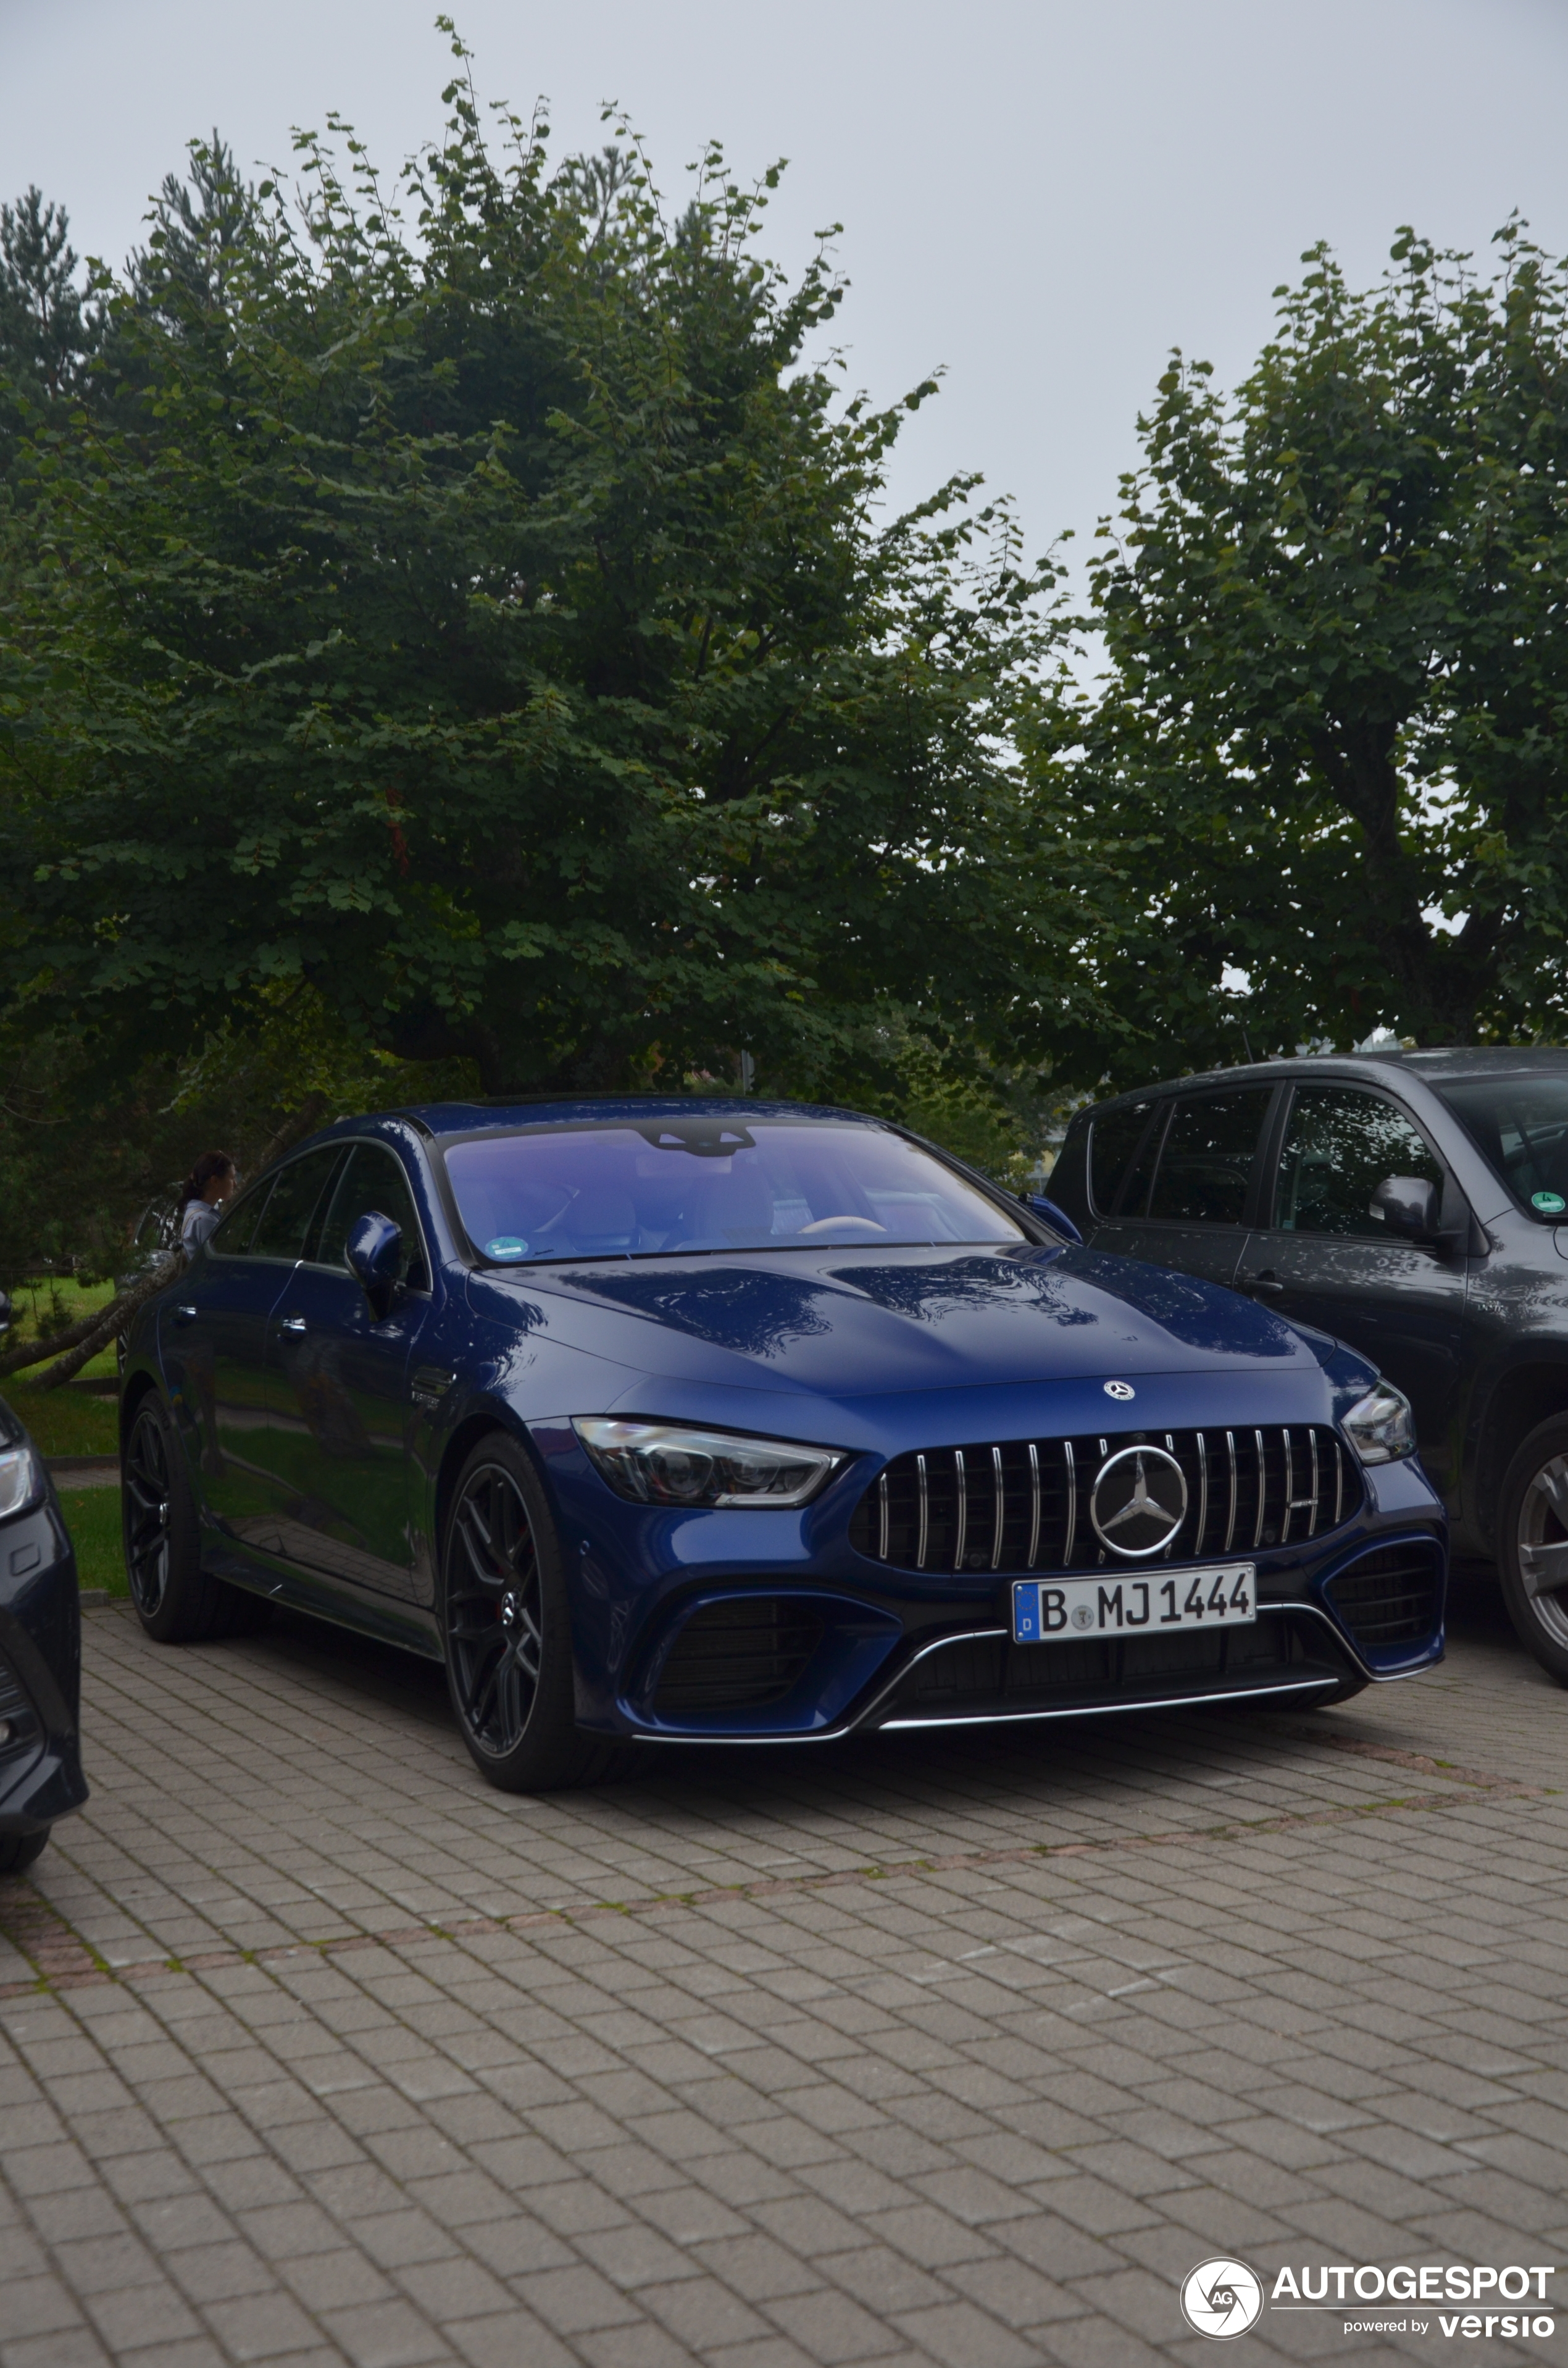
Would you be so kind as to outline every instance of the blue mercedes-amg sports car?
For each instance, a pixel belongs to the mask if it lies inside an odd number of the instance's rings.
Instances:
[[[1444,1515],[1414,1455],[1409,1406],[1362,1358],[1214,1285],[1085,1249],[1049,1201],[1023,1202],[900,1128],[844,1110],[744,1099],[634,1099],[423,1108],[336,1124],[247,1189],[181,1275],[142,1312],[127,1349],[121,1405],[128,1573],[145,1629],[170,1643],[250,1622],[269,1599],[443,1660],[462,1735],[483,1774],[513,1790],[581,1780],[628,1743],[761,1743],[1228,1701],[1326,1702],[1440,1658],[1446,1562]]]

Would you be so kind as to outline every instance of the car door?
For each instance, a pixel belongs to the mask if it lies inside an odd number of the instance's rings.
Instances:
[[[191,1462],[193,1481],[210,1523],[241,1545],[274,1553],[285,1491],[272,1461],[266,1372],[267,1322],[288,1281],[309,1224],[341,1155],[335,1146],[302,1155],[235,1204],[199,1252],[161,1315],[160,1337],[165,1376]]]
[[[1096,1246],[1224,1284],[1232,1283],[1244,1248],[1260,1147],[1278,1089],[1270,1085],[1199,1089],[1169,1103],[1165,1126],[1153,1129],[1123,1185],[1119,1215],[1096,1235]]]
[[[381,1143],[354,1144],[316,1235],[272,1312],[268,1327],[268,1396],[277,1464],[290,1481],[283,1551],[319,1593],[413,1600],[408,1466],[409,1434],[414,1410],[409,1383],[410,1358],[430,1308],[428,1258],[407,1179],[396,1154]],[[398,1225],[403,1236],[402,1278],[392,1311],[380,1320],[347,1264],[346,1239],[359,1216],[376,1211]]]
[[[1264,1222],[1249,1237],[1237,1283],[1279,1312],[1337,1336],[1375,1361],[1413,1402],[1423,1463],[1441,1493],[1458,1489],[1460,1441],[1452,1434],[1462,1370],[1467,1281],[1464,1258],[1391,1235],[1370,1197],[1377,1185],[1391,1175],[1426,1178],[1440,1186],[1442,1227],[1463,1241],[1470,1212],[1447,1166],[1409,1112],[1387,1095],[1367,1087],[1324,1082],[1295,1086],[1284,1119]]]

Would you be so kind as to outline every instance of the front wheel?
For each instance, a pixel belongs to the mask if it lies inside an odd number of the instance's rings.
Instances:
[[[1535,1659],[1560,1683],[1568,1685],[1568,1419],[1559,1417],[1540,1425],[1522,1442],[1505,1476],[1499,1507],[1498,1563],[1506,1605],[1516,1631]]]
[[[592,1781],[612,1763],[614,1751],[575,1727],[569,1612],[559,1539],[545,1497],[526,1452],[507,1435],[498,1432],[479,1444],[460,1472],[445,1531],[443,1602],[445,1656],[450,1697],[465,1743],[482,1774],[498,1788],[515,1792],[546,1792]]]
[[[32,1865],[41,1854],[49,1840],[51,1827],[46,1827],[39,1830],[25,1834],[0,1835],[0,1876],[20,1874]]]

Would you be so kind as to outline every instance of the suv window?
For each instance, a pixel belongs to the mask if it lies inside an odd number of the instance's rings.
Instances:
[[[1092,1121],[1089,1149],[1090,1196],[1095,1210],[1103,1216],[1112,1212],[1119,1186],[1142,1142],[1153,1104],[1147,1100],[1108,1111]]]
[[[266,1209],[275,1178],[268,1177],[257,1188],[248,1191],[223,1215],[208,1239],[209,1254],[230,1257],[252,1255],[258,1221]]]
[[[1568,1074],[1538,1070],[1439,1084],[1437,1090],[1459,1118],[1499,1178],[1537,1222],[1557,1224],[1568,1210]]]
[[[1187,1097],[1178,1103],[1166,1131],[1147,1214],[1156,1220],[1239,1224],[1243,1222],[1259,1136],[1274,1095],[1270,1086]]]
[[[1381,1212],[1370,1205],[1374,1188],[1390,1175],[1424,1178],[1440,1185],[1446,1180],[1442,1165],[1409,1120],[1381,1096],[1354,1087],[1306,1087],[1296,1091],[1281,1155],[1273,1220],[1277,1229],[1368,1238],[1389,1238]]]
[[[335,1191],[314,1258],[315,1262],[347,1270],[346,1245],[348,1233],[361,1216],[375,1211],[399,1226],[403,1238],[399,1279],[413,1290],[428,1290],[429,1282],[420,1227],[405,1174],[396,1156],[386,1147],[363,1144],[356,1145]]]
[[[306,1256],[311,1225],[325,1187],[342,1156],[341,1145],[334,1144],[307,1154],[282,1169],[276,1179],[248,1254],[255,1257],[296,1261]]]

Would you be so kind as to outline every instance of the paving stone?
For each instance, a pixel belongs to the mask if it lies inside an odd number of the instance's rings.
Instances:
[[[187,1967],[0,1998],[0,2368],[424,2367],[669,2368],[1199,2366],[1176,2287],[1206,2252],[1290,2261],[1567,2258],[1568,1740],[1551,1689],[1481,1597],[1460,1603],[1445,1669],[1307,1719],[1193,1713],[1068,1731],[874,1739],[834,1754],[672,1760],[597,1791],[519,1803],[479,1785],[451,1727],[439,1671],[298,1622],[190,1654],[160,1653],[116,1606],[86,1613],[86,1709],[96,1793],[22,1884],[0,1884],[0,1976],[33,1980],[9,1903],[38,1898],[99,1959],[121,1968],[178,1953]],[[1259,2329],[1258,2358],[1332,2357],[1316,2319]]]

